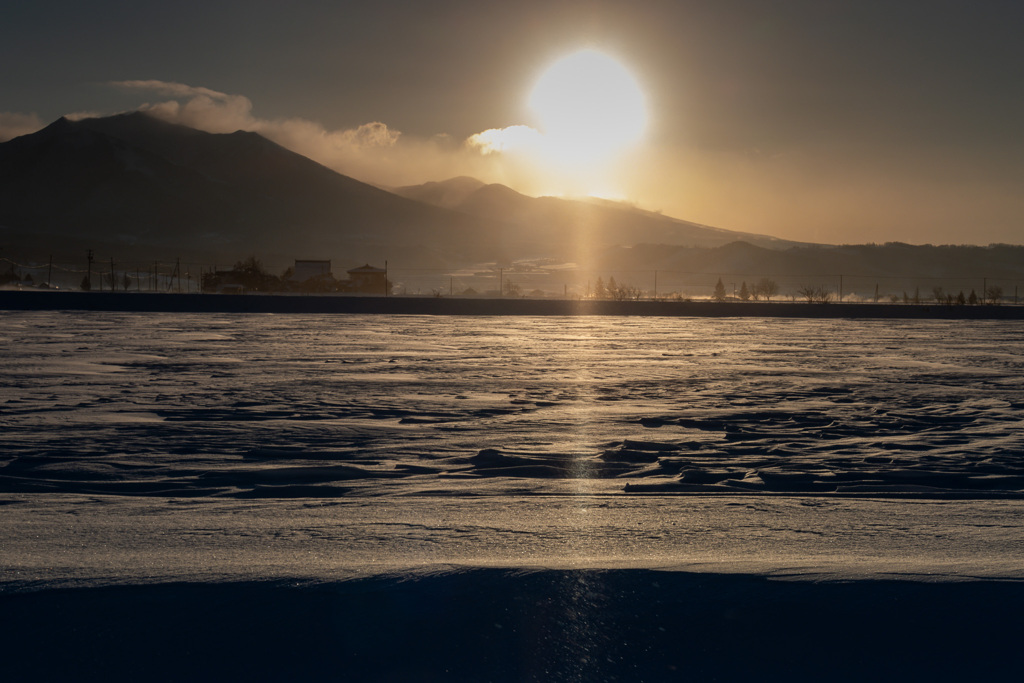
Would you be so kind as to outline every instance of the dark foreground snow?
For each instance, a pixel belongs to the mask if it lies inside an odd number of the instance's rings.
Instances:
[[[60,590],[1,597],[5,680],[177,680],[506,681],[716,681],[1013,680],[1020,676],[1019,620],[1024,584],[1003,582],[942,584],[883,581],[828,583],[770,581],[764,577],[629,570],[528,571],[477,569],[417,576],[388,576],[308,586],[277,583],[175,584]]]
[[[359,316],[0,312],[0,659],[4,680],[452,680],[467,681],[996,679],[1017,674],[1018,617],[1024,607],[1024,417],[1024,326],[1021,322],[610,318],[450,318]]]

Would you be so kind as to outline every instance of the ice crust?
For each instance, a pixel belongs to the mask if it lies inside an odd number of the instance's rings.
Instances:
[[[1024,363],[1024,322],[605,318],[494,318],[206,314],[2,313],[5,331],[0,391],[0,493],[48,492],[258,497],[396,495],[449,486],[453,492],[560,491],[564,480],[588,480],[608,492],[879,495],[985,498],[1024,496],[1024,385],[1018,378]]]

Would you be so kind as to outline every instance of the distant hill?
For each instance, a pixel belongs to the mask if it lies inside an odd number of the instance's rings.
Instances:
[[[1024,246],[1004,245],[913,245],[898,243],[856,245],[805,245],[781,249],[770,249],[743,242],[736,242],[718,247],[683,247],[660,244],[641,244],[604,251],[596,266],[599,271],[620,273],[620,280],[630,275],[643,282],[653,270],[661,271],[662,292],[673,288],[706,295],[719,277],[730,293],[746,282],[750,287],[763,278],[775,281],[784,296],[796,295],[801,288],[820,287],[869,300],[876,296],[886,300],[894,296],[932,300],[937,287],[951,294],[975,292],[980,297],[987,288],[997,287],[1006,301],[1024,300],[1024,269]]]
[[[621,203],[595,199],[567,199],[552,197],[533,198],[519,193],[504,185],[483,183],[473,178],[459,177],[445,181],[395,188],[396,194],[440,207],[457,210],[479,218],[509,222],[517,226],[520,238],[525,241],[546,240],[586,260],[594,258],[595,254],[608,247],[648,243],[695,247],[712,247],[740,241],[772,249],[782,249],[799,245],[769,236],[725,230],[669,217]]]
[[[465,202],[468,197],[478,190],[486,186],[486,183],[474,178],[461,176],[444,181],[436,181],[418,185],[407,186],[393,189],[395,193],[405,197],[444,208],[457,209]]]
[[[657,271],[661,271],[660,291],[682,290],[700,294],[709,292],[720,276],[737,288],[749,279],[749,286],[764,277],[778,282],[781,293],[790,297],[804,287],[824,287],[865,298],[900,295],[931,297],[934,288],[970,291],[996,285],[1010,298],[1019,284],[1024,286],[1024,247],[1007,245],[975,246],[941,246],[892,243],[881,245],[824,245],[790,242],[768,236],[724,230],[668,217],[619,203],[596,199],[572,200],[551,197],[531,198],[502,185],[483,183],[472,178],[460,177],[444,181],[394,189],[397,194],[478,217],[509,222],[517,226],[521,239],[547,239],[597,275],[618,276],[619,280],[651,289]]]

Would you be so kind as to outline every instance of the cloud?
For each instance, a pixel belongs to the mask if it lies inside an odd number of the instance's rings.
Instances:
[[[0,142],[4,142],[17,137],[35,132],[43,128],[44,124],[38,116],[34,114],[24,114],[9,112],[0,112]]]
[[[78,121],[105,116],[106,114],[96,111],[82,111],[65,114],[63,117],[71,121]]]
[[[472,149],[478,149],[483,155],[521,151],[538,148],[542,137],[540,132],[528,126],[522,125],[516,125],[499,129],[489,129],[471,136],[466,140],[466,145]]]
[[[168,99],[141,105],[139,109],[165,120],[214,133],[227,133],[243,130],[256,132],[283,146],[342,173],[370,183],[385,186],[413,184],[465,174],[488,178],[498,183],[500,174],[495,174],[493,160],[486,160],[480,147],[457,143],[444,134],[425,139],[409,137],[379,121],[369,122],[354,128],[330,130],[315,121],[299,118],[267,119],[254,115],[252,102],[247,97],[179,83],[154,80],[110,81],[112,87],[156,94]]]
[[[364,124],[353,130],[344,131],[342,135],[346,142],[361,147],[389,147],[396,144],[401,134],[400,132],[391,130],[384,124],[380,122],[373,122]]]

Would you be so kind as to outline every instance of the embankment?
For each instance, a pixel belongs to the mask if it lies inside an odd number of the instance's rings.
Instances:
[[[192,312],[334,314],[557,316],[603,315],[618,316],[729,317],[931,319],[1024,320],[1024,306],[990,305],[963,306],[862,303],[813,304],[785,302],[631,301],[553,299],[508,299],[429,297],[380,297],[364,296],[251,294],[241,295],[105,292],[0,291],[0,310],[82,310],[128,312]]]

